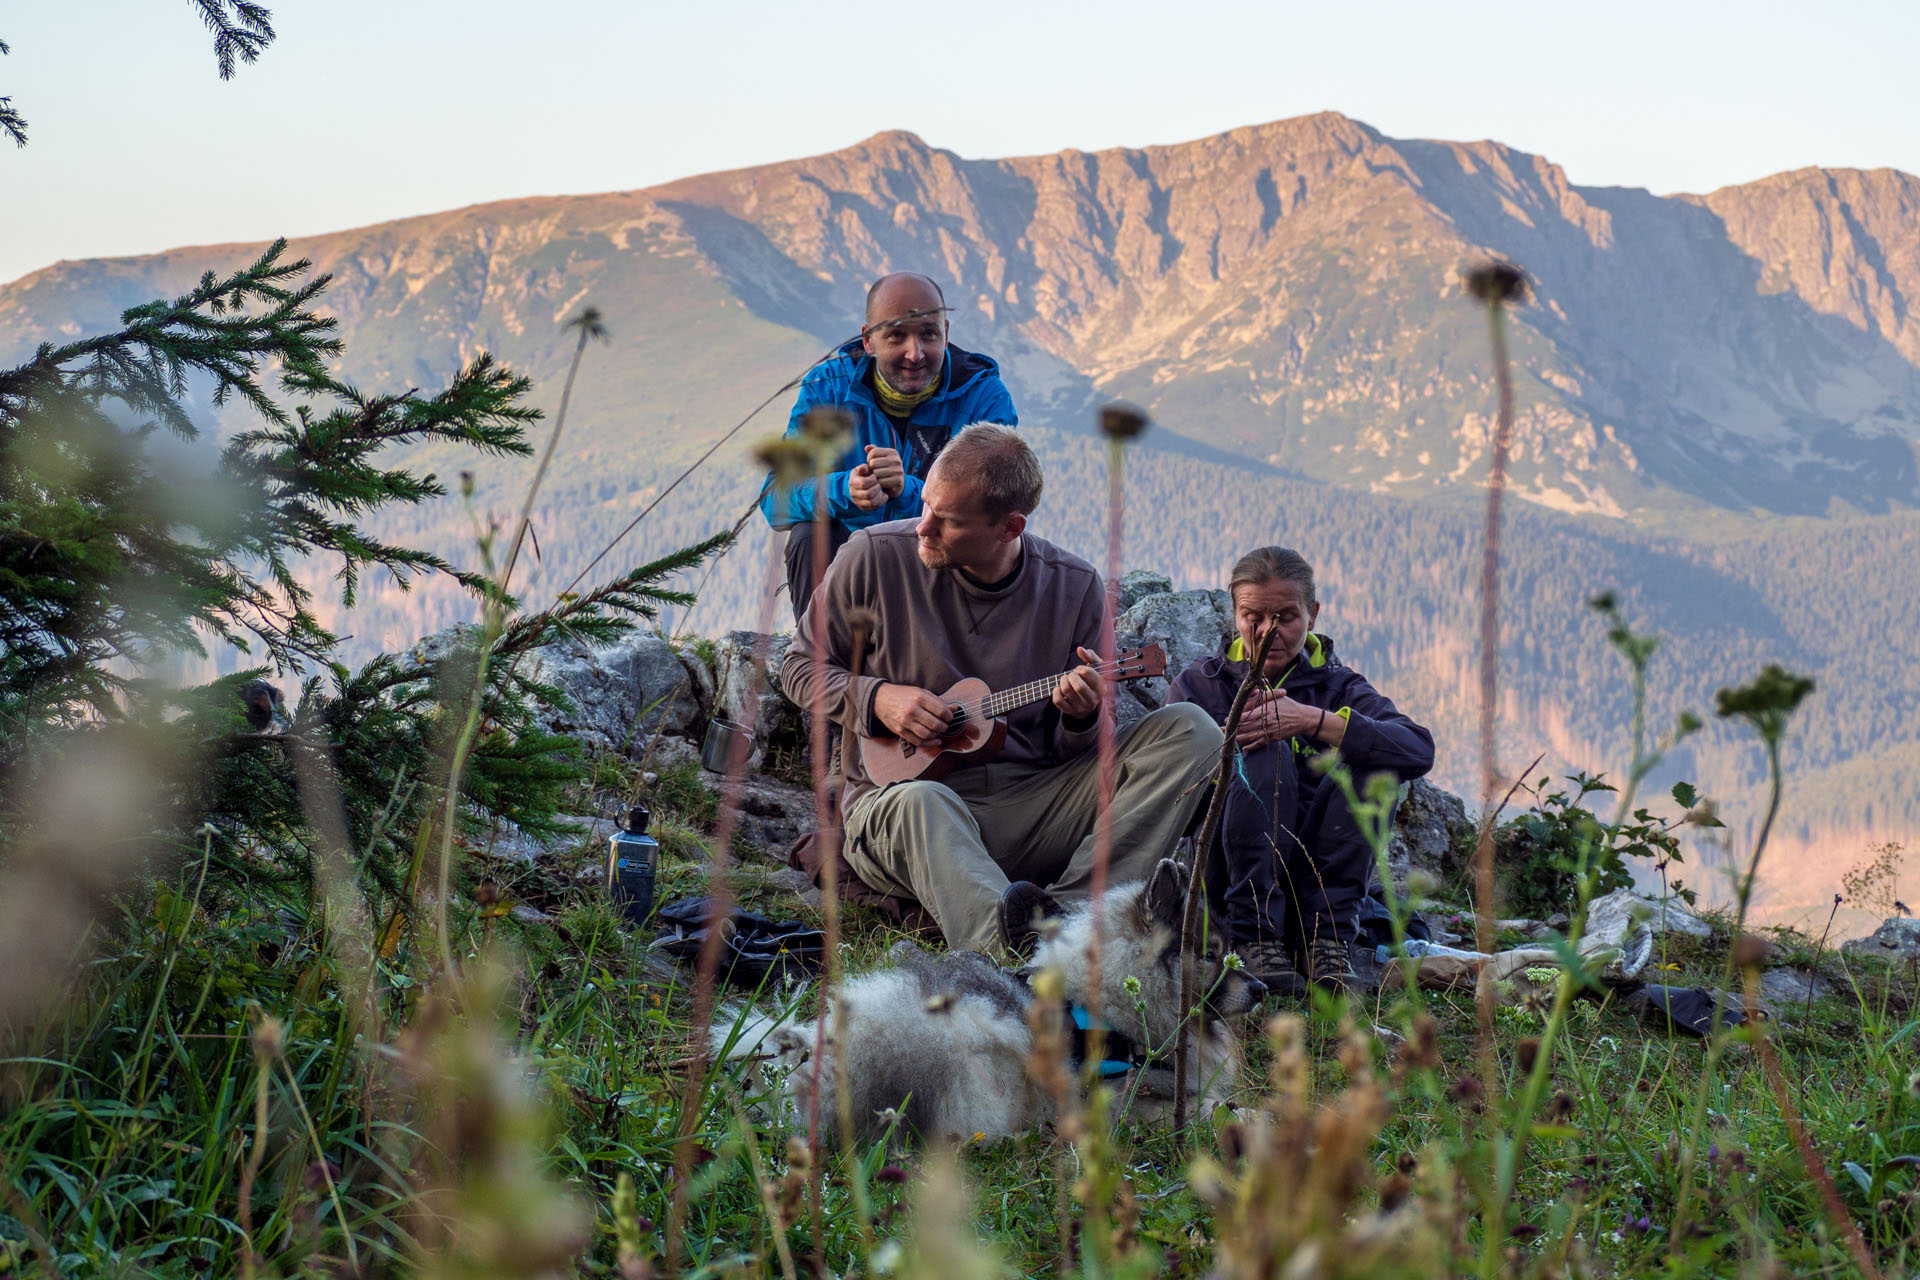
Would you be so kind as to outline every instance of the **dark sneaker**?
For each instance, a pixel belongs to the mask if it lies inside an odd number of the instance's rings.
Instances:
[[[1352,967],[1349,945],[1341,938],[1328,936],[1315,938],[1310,945],[1308,958],[1311,980],[1313,984],[1332,994],[1350,994],[1358,989],[1358,976]]]
[[[1296,969],[1284,944],[1275,938],[1263,937],[1232,945],[1232,949],[1239,955],[1247,973],[1265,986],[1269,995],[1290,998],[1304,997],[1308,991],[1308,982]]]
[[[999,901],[997,917],[1001,942],[1008,951],[1024,958],[1030,954],[1040,935],[1041,922],[1064,915],[1064,910],[1054,897],[1041,887],[1026,881],[1014,881],[1003,893]]]

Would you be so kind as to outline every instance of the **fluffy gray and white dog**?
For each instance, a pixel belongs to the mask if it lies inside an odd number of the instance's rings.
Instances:
[[[1035,1039],[1027,1013],[1034,1000],[1027,978],[1050,969],[1059,974],[1069,1008],[1095,1008],[1109,1033],[1105,1059],[1136,1114],[1151,1119],[1172,1109],[1178,1013],[1180,918],[1188,880],[1185,864],[1164,859],[1148,881],[1116,886],[1104,894],[1097,920],[1090,904],[1080,903],[1051,925],[1027,969],[1010,973],[977,952],[930,953],[909,942],[895,944],[889,967],[844,981],[830,1003],[823,1059],[815,1064],[816,1028],[809,1018],[748,1016],[716,1035],[716,1044],[733,1056],[761,1055],[773,1068],[767,1087],[805,1124],[820,1100],[822,1132],[833,1133],[838,1080],[845,1073],[855,1129],[862,1139],[877,1138],[895,1124],[921,1139],[1009,1136],[1052,1120],[1054,1099],[1028,1072]],[[1200,1013],[1189,1041],[1189,1099],[1204,1108],[1224,1100],[1240,1085],[1244,1056],[1230,1021],[1258,1007],[1265,988],[1247,972],[1228,964],[1218,944],[1204,947],[1199,966]],[[1099,937],[1099,991],[1092,991],[1096,931]]]

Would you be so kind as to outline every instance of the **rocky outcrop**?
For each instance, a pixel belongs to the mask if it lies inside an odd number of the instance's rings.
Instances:
[[[1869,937],[1850,940],[1841,945],[1843,954],[1854,957],[1882,959],[1908,965],[1920,957],[1920,918],[1901,916],[1888,917]]]
[[[649,739],[657,735],[685,737],[699,733],[702,707],[695,678],[671,644],[655,634],[638,632],[602,648],[567,643],[535,650],[525,669],[530,678],[559,687],[574,705],[571,710],[551,707],[545,721],[551,730],[578,738],[593,751],[611,751],[635,757],[643,755]]]
[[[750,730],[754,737],[747,763],[748,769],[759,769],[776,746],[805,746],[809,719],[780,693],[776,676],[793,637],[783,634],[769,636],[734,630],[717,641],[714,676],[716,713]]]
[[[1388,848],[1388,865],[1397,885],[1404,893],[1410,872],[1419,871],[1437,882],[1450,878],[1459,865],[1459,851],[1473,838],[1474,824],[1468,819],[1463,801],[1422,778],[1411,781],[1397,808]]]
[[[1118,617],[1116,647],[1122,651],[1155,642],[1166,651],[1167,677],[1135,680],[1121,686],[1126,696],[1139,707],[1151,709],[1165,704],[1172,678],[1197,659],[1211,654],[1232,628],[1232,608],[1224,590],[1192,590],[1151,594],[1139,598]]]

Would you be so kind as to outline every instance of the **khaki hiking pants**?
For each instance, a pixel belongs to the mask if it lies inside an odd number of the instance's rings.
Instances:
[[[860,878],[873,888],[916,899],[932,913],[950,947],[1000,954],[997,904],[1012,879],[1040,884],[1063,903],[1086,897],[1091,887],[1100,784],[1099,751],[1092,749],[1059,766],[993,763],[957,770],[942,782],[908,781],[866,794],[847,817],[845,854]],[[1160,708],[1120,733],[1116,748],[1109,886],[1146,878],[1187,829],[1219,758],[1222,731],[1200,707],[1184,702]]]

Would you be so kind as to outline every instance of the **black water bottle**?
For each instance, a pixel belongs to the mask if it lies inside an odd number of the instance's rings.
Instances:
[[[659,849],[658,841],[647,832],[651,813],[643,806],[636,805],[631,809],[624,829],[615,832],[611,838],[606,877],[607,892],[629,923],[638,925],[644,922],[652,910]]]

